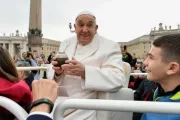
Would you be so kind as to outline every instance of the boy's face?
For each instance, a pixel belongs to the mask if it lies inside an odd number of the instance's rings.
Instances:
[[[154,81],[157,81],[166,80],[164,79],[168,77],[169,63],[166,63],[162,61],[162,56],[161,52],[162,52],[161,48],[160,48],[153,46],[152,46],[149,52],[149,54],[147,58],[146,58],[144,62],[145,68],[148,73],[147,79]]]

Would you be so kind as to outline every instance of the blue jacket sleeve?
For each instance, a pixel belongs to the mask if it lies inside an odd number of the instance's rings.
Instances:
[[[39,112],[35,112],[35,113],[30,114],[27,119],[28,120],[53,120],[51,116],[49,115],[51,114]]]

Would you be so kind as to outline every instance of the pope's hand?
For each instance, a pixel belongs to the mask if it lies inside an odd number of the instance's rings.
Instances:
[[[56,61],[56,57],[54,57],[52,61],[53,68],[54,70],[56,75],[58,76],[62,74],[63,72],[62,68],[60,67],[62,66],[55,66],[59,63]]]
[[[63,71],[64,69],[64,73],[70,75],[81,76],[82,79],[85,79],[85,65],[82,63],[78,61],[73,57],[72,60],[68,60],[65,62],[67,63],[61,66],[62,68]]]

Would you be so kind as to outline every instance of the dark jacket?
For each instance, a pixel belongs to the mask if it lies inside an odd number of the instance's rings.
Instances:
[[[175,88],[175,89],[171,91],[165,92],[161,86],[159,85],[157,89],[156,89],[154,93],[154,97],[153,100],[159,102],[169,102],[180,103],[180,93],[179,95],[180,89],[180,85]],[[142,120],[180,120],[180,115],[178,114],[167,114],[151,113],[144,113],[141,119]]]
[[[129,86],[128,87],[134,90],[137,90],[140,85],[143,80],[144,82],[144,79],[137,77],[136,79],[132,76],[130,76]]]
[[[153,98],[154,92],[158,85],[156,85],[158,84],[154,82],[146,79],[144,79],[141,83],[137,89],[134,93],[134,100],[137,101],[153,101]],[[142,115],[142,113],[134,113],[133,116],[133,120],[140,120]]]
[[[45,115],[42,115],[37,113],[37,114],[30,115],[27,119],[28,120],[53,120],[53,119]]]
[[[51,63],[52,57],[52,55],[49,55],[48,58],[48,62]]]
[[[32,72],[26,79],[25,77],[25,81],[26,83],[29,87],[32,92],[32,83],[34,79],[34,74]]]
[[[136,58],[131,60],[131,65],[130,63],[131,67],[135,67],[137,62],[137,59]]]
[[[126,56],[122,57],[123,61],[129,63],[131,65],[132,58],[131,54],[127,52],[126,54],[128,54]]]

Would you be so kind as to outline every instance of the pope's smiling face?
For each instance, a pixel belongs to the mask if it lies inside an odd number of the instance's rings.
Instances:
[[[85,45],[89,44],[93,39],[97,31],[98,27],[96,24],[95,16],[94,18],[93,16],[84,14],[85,15],[80,15],[76,20],[75,26],[74,24],[76,35],[77,33],[77,38],[80,44]]]

